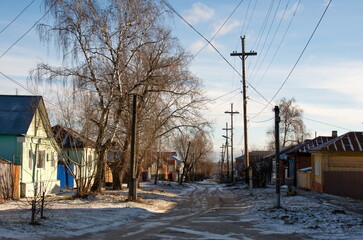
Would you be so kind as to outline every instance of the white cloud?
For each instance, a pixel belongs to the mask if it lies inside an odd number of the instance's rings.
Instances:
[[[188,51],[193,52],[191,53],[196,53],[200,50],[206,45],[206,41],[202,40],[197,40],[196,42],[192,43],[188,49]],[[225,46],[214,41],[212,41],[213,46],[220,51],[224,50],[225,48]],[[215,52],[214,48],[210,45],[208,43],[208,46],[203,50],[205,51],[207,50],[209,52]]]
[[[242,22],[237,20],[229,20],[231,21],[227,22],[219,32],[218,35],[225,35],[236,30],[236,29],[242,25]],[[217,32],[224,22],[225,20],[221,21],[219,21],[214,24],[213,23],[214,30],[213,35]]]
[[[279,12],[278,15],[279,17],[284,19],[288,19],[292,18],[293,15],[295,11],[296,10],[296,12],[303,10],[303,6],[300,4],[299,6],[297,2],[294,4],[288,9]],[[297,8],[297,11],[296,9]]]
[[[196,24],[198,23],[207,21],[211,19],[215,14],[215,13],[214,9],[210,8],[207,6],[199,2],[195,3],[194,3],[191,9],[187,11],[184,17],[190,24]]]

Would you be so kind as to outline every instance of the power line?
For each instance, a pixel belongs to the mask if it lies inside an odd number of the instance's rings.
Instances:
[[[0,34],[4,31],[11,25],[25,12],[35,1],[36,0],[32,0],[17,16],[7,25],[0,31]]]
[[[224,22],[213,36],[209,41],[211,42],[218,34],[224,26],[229,20],[231,17],[242,3],[245,0],[241,0],[235,8]],[[210,44],[208,43],[204,45],[193,57],[193,59]]]
[[[50,11],[55,5],[57,2],[58,1],[54,1],[53,5],[48,9],[44,15],[33,24],[31,28],[30,28],[19,38],[3,53],[0,57],[1,58],[15,46],[20,40],[24,37],[39,23]]]
[[[8,76],[2,72],[0,70],[0,75],[4,76],[7,79],[11,81],[25,90],[33,95],[37,96],[40,94],[38,94],[34,91],[30,89],[21,83],[12,78]],[[49,100],[44,97],[43,96],[44,101],[51,105],[57,109],[58,109],[58,106],[57,105],[53,103]]]
[[[237,88],[229,92],[215,98],[210,101],[214,101],[226,96],[238,90],[241,90],[241,88]]]
[[[342,129],[349,131],[353,131],[350,129],[338,126],[323,122],[319,121],[304,117],[301,118],[314,122],[329,126]]]
[[[262,80],[272,64],[277,54],[280,49],[285,38],[293,20],[300,5],[300,0],[299,0],[298,4],[297,4],[294,12],[291,19],[290,19],[289,23],[281,40],[275,52],[268,65],[268,66],[262,75],[260,79],[257,84],[258,85],[260,84],[261,80]],[[281,17],[277,28],[272,39],[272,41],[274,41],[283,19],[286,13],[290,0],[289,0],[286,5],[282,17]],[[272,44],[272,42],[271,42],[268,48],[267,52],[268,52]],[[267,54],[267,53],[266,53],[263,59],[263,63],[265,59]],[[259,71],[259,70],[260,69],[256,70]]]
[[[172,11],[182,20],[190,27],[211,46],[222,58],[238,75],[242,77],[242,74],[228,61],[214,45],[205,37],[195,28],[186,20],[165,0],[162,0],[168,8]],[[269,102],[255,87],[248,82],[246,83],[260,96],[267,102]],[[271,104],[270,102],[269,104]]]
[[[268,52],[276,34],[276,31],[272,38],[269,42],[269,46],[264,55],[260,54],[257,58],[256,62],[252,70],[251,75],[251,82],[253,82],[253,80],[255,77],[255,76],[261,67]],[[269,36],[277,16],[278,11],[281,3],[281,0],[279,0],[279,1],[275,10],[274,15],[271,22],[267,33],[262,46],[261,50],[258,51],[262,53],[263,53],[268,39],[269,39]],[[281,17],[280,22],[281,24],[282,19]],[[256,71],[255,70],[258,65],[258,67]],[[280,26],[279,24],[278,27]],[[262,56],[262,61],[261,59]]]
[[[281,85],[278,90],[271,99],[265,106],[261,111],[261,112],[265,110],[267,107],[267,106],[271,105],[271,103],[284,86],[289,79],[295,69],[297,65],[300,61],[308,46],[320,24],[326,13],[332,1],[333,0],[330,0],[325,9],[318,22],[308,40],[298,58],[287,76],[284,81]],[[257,114],[257,115],[253,117],[256,117],[260,114]]]

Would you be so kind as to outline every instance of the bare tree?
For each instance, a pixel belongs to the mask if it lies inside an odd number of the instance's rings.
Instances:
[[[106,162],[107,151],[117,145],[122,153],[115,163],[110,165],[113,169],[114,178],[119,179],[114,187],[119,188],[123,177],[130,145],[131,103],[130,93],[142,96],[137,107],[138,114],[139,138],[138,159],[138,169],[148,156],[148,149],[155,145],[156,140],[181,126],[197,125],[201,122],[198,111],[204,100],[201,94],[201,85],[199,80],[192,76],[187,68],[189,57],[180,47],[177,40],[171,36],[171,32],[166,27],[163,21],[165,12],[159,1],[145,0],[115,0],[99,1],[77,0],[45,0],[46,9],[51,9],[54,20],[52,25],[39,25],[40,38],[48,43],[53,38],[61,51],[64,61],[64,67],[54,67],[47,64],[39,64],[31,74],[33,79],[55,81],[60,79],[64,82],[71,82],[75,89],[80,89],[90,94],[92,99],[87,110],[87,118],[91,122],[90,127],[94,133],[95,147],[98,158],[95,178],[92,190],[97,191],[101,190]]]
[[[296,143],[303,141],[309,134],[306,130],[305,125],[303,121],[303,111],[296,103],[296,99],[292,98],[288,100],[286,98],[282,98],[279,102],[278,105],[280,109],[280,116],[281,120],[280,125],[280,138],[281,136],[280,143],[281,147],[287,146],[287,144]],[[268,149],[274,149],[275,144],[275,136],[274,127],[272,127],[266,133],[269,138],[268,143]]]
[[[177,152],[179,156],[183,159],[184,163],[183,177],[187,180],[191,180],[198,171],[202,170],[202,166],[212,166],[208,164],[203,164],[210,161],[211,157],[212,148],[212,144],[210,138],[205,130],[191,129],[187,132],[182,132],[176,136],[174,141]]]

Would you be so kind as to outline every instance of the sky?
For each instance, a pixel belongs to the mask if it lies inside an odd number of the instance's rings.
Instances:
[[[304,112],[304,121],[307,129],[311,136],[320,135],[329,136],[333,130],[337,130],[339,135],[352,131],[361,131],[363,126],[363,96],[361,92],[363,88],[363,32],[360,26],[363,21],[363,2],[358,0],[345,1],[332,0],[324,16],[324,12],[330,1],[325,0],[308,0],[304,1],[294,0],[203,0],[199,1],[189,0],[168,0],[171,5],[190,25],[181,20],[175,13],[168,22],[174,36],[179,39],[180,44],[194,57],[189,66],[193,74],[202,80],[207,97],[215,100],[208,104],[204,116],[213,122],[212,134],[215,152],[219,152],[224,140],[225,131],[226,123],[230,124],[230,115],[223,113],[231,110],[231,103],[240,114],[234,116],[234,148],[235,156],[243,154],[243,121],[241,71],[241,59],[229,55],[234,51],[241,52],[240,36],[245,36],[246,51],[255,51],[258,55],[248,57],[246,61],[246,78],[249,84],[246,92],[248,97],[247,113],[248,119],[248,141],[250,150],[265,149],[267,141],[266,131],[274,125],[274,115],[273,108],[278,100],[295,98],[297,104]],[[40,42],[35,28],[30,29],[43,15],[42,0],[16,1],[2,0],[0,11],[0,72],[26,86],[29,72],[37,63],[45,62],[60,66],[61,62],[56,49]],[[19,86],[0,74],[0,94],[31,94]],[[208,39],[214,37],[212,43],[218,52],[209,45],[197,54],[207,43],[196,31]],[[32,4],[6,29],[2,30],[30,3]],[[47,22],[47,17],[40,21]],[[23,38],[18,39],[29,30]],[[15,43],[11,50],[5,52]]]

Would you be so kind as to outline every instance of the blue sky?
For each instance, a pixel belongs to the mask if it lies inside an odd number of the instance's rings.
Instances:
[[[361,131],[363,119],[363,41],[363,32],[360,27],[363,22],[363,1],[344,1],[333,0],[327,12],[300,61],[284,86],[272,103],[282,98],[295,98],[298,104],[304,111],[305,123],[311,135],[330,135],[332,130],[337,130],[340,135],[350,130]],[[256,51],[258,55],[247,58],[247,79],[256,90],[268,100],[273,97],[288,75],[305,46],[329,1],[325,0],[307,0],[299,2],[298,0],[244,0],[237,9],[212,42],[219,52],[241,73],[241,62],[239,58],[230,56],[231,51],[241,51],[240,36],[246,35],[246,50]],[[207,97],[218,99],[207,106],[209,110],[204,115],[214,122],[213,139],[217,152],[224,141],[222,129],[231,117],[223,112],[230,110],[230,104],[234,102],[234,110],[242,112],[242,93],[236,89],[241,88],[240,77],[218,54],[214,49],[207,47],[191,61],[190,68],[195,75],[203,80]],[[56,56],[56,50],[41,43],[34,28],[6,54],[0,58],[0,71],[12,78],[26,85],[26,79],[30,69],[40,62],[61,63]],[[191,24],[208,39],[212,37],[231,13],[241,1],[237,0],[205,0],[201,1],[187,0],[169,0],[170,4]],[[249,137],[250,149],[262,149],[266,144],[265,131],[273,125],[273,106],[269,106],[259,115],[255,117],[266,105],[266,101],[249,86],[247,92],[248,98]],[[0,55],[38,20],[44,12],[41,8],[41,0],[37,0],[7,29],[0,34]],[[204,39],[174,14],[169,24],[182,46],[192,54],[198,52],[205,43]],[[4,27],[32,1],[14,1],[2,0],[0,11],[0,30]],[[235,155],[241,154],[243,146],[242,115],[235,115]],[[30,94],[1,75],[0,78],[0,94],[15,94],[16,90],[21,94]],[[293,16],[293,20],[282,42],[283,36]]]

